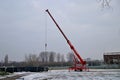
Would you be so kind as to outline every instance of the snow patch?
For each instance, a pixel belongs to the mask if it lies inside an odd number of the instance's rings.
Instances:
[[[98,69],[99,70],[96,69],[92,69],[94,70],[90,70],[90,72],[76,72],[72,71],[70,72],[67,70],[52,70],[47,72],[35,73],[29,74],[31,75],[21,77],[21,79],[16,79],[19,80],[24,80],[22,79],[27,80],[120,80],[120,69],[116,70],[112,70],[100,69],[102,70]]]

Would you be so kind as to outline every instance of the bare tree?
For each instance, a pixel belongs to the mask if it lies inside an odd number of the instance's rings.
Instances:
[[[38,66],[39,64],[39,60],[37,56],[38,55],[32,54],[27,55],[29,56],[25,55],[25,63],[26,61],[27,65],[32,66]]]
[[[60,62],[61,60],[61,56],[59,52],[57,55],[57,62]]]
[[[4,65],[7,66],[8,64],[8,54],[6,54],[4,60]]]
[[[50,53],[49,58],[49,62],[52,62],[50,63],[55,62],[55,57],[56,53],[54,52],[50,52],[49,55]]]
[[[49,53],[47,52],[41,52],[39,55],[39,61],[44,62],[42,63],[48,62],[49,57]]]
[[[61,61],[62,63],[65,62],[65,58],[63,54],[61,56]]]
[[[68,62],[73,62],[74,56],[75,55],[71,52],[70,51],[67,55],[67,58]]]
[[[102,6],[103,8],[108,7],[110,8],[110,2],[113,0],[97,0],[97,2],[99,2]]]

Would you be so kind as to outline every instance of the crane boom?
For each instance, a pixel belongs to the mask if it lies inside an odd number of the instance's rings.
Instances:
[[[51,14],[48,9],[46,11],[49,15],[55,24],[56,26],[62,34],[66,40],[69,45],[71,49],[74,53],[82,65],[82,68],[85,64],[86,66],[86,61],[84,61],[76,50],[75,48],[70,41],[66,36],[62,30],[57,23]]]

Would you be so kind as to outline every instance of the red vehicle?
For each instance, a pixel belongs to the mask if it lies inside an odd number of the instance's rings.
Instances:
[[[66,40],[71,49],[74,53],[74,66],[69,68],[69,70],[81,71],[85,70],[85,71],[89,69],[86,67],[86,61],[84,61],[76,50],[75,48],[70,41],[66,36],[64,33],[55,20],[52,16],[48,9],[46,11],[49,15],[59,30],[62,34]]]

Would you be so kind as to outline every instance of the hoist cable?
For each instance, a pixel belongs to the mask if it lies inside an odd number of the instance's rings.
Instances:
[[[45,53],[47,50],[47,17],[45,13]]]

